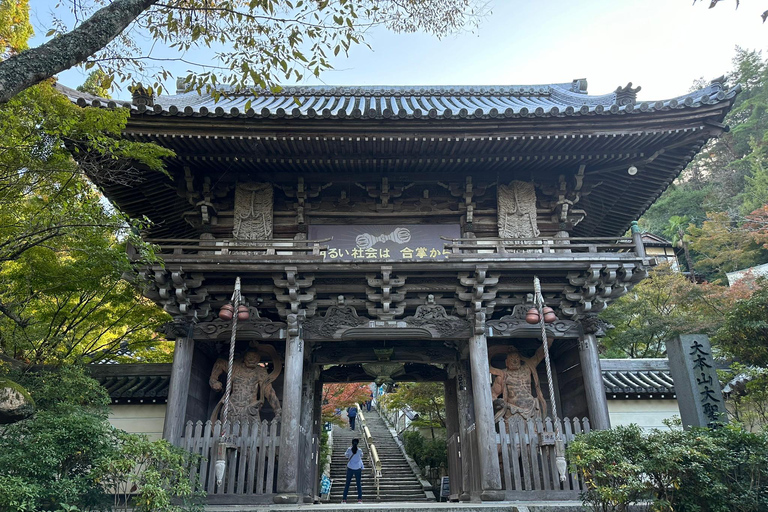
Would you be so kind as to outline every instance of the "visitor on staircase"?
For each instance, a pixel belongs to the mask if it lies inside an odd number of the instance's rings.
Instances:
[[[348,448],[345,454],[348,460],[347,466],[346,481],[343,496],[342,503],[346,503],[348,493],[352,476],[355,476],[358,499],[358,503],[362,503],[362,491],[361,478],[364,467],[362,456],[362,450],[358,447],[359,439],[356,438],[352,440],[352,446]],[[351,416],[351,421],[354,422],[354,416]]]
[[[357,413],[357,404],[350,406],[347,411],[349,421],[350,425],[350,430],[355,430],[355,424]]]

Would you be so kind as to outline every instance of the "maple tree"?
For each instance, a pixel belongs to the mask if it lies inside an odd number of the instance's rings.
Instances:
[[[338,424],[342,424],[341,416],[336,413],[337,409],[343,412],[352,405],[362,403],[370,399],[371,391],[369,384],[361,383],[332,383],[323,385],[322,416],[323,422],[330,422]]]

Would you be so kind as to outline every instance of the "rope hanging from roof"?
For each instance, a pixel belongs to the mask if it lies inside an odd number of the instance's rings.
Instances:
[[[227,421],[232,385],[232,378],[237,331],[238,315],[238,307],[242,302],[241,291],[240,277],[236,277],[234,291],[231,300],[234,312],[232,319],[232,325],[228,361],[226,385],[223,401],[222,420],[222,437],[227,435],[229,427]],[[231,446],[224,440],[220,440],[217,450],[217,458],[215,464],[215,473],[217,485],[221,486],[226,468],[226,450]]]
[[[545,362],[551,406],[555,431],[555,446],[556,464],[559,475],[561,481],[566,481],[567,472],[567,465],[565,457],[564,441],[560,427],[560,421],[558,417],[555,397],[553,380],[547,336],[543,310],[544,306],[544,301],[541,289],[541,285],[538,277],[534,275],[534,304],[538,311],[541,329],[541,336],[545,358]]]

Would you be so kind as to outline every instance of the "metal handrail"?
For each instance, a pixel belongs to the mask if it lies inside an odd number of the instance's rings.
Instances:
[[[367,451],[369,455],[369,460],[376,489],[376,498],[378,502],[380,499],[380,481],[382,474],[382,465],[376,448],[373,441],[373,438],[367,425],[363,414],[359,407],[355,406],[358,408],[358,419],[360,422]]]

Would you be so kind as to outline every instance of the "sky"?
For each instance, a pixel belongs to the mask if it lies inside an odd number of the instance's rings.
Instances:
[[[768,0],[742,1],[736,10],[736,0],[722,0],[715,9],[708,9],[709,0],[701,0],[692,5],[691,0],[488,0],[491,12],[472,33],[462,33],[439,40],[424,34],[395,34],[378,27],[365,35],[370,48],[359,46],[333,60],[334,69],[302,84],[311,85],[527,85],[569,82],[578,78],[587,78],[590,94],[606,94],[630,82],[642,88],[637,98],[644,101],[667,99],[687,93],[696,79],[711,80],[731,70],[736,45],[748,49],[762,50],[768,46],[768,24],[763,24],[759,14],[768,9]],[[37,34],[45,35],[57,0],[44,0],[32,3],[32,19]],[[58,75],[61,82],[73,88],[82,83],[86,74],[77,68]],[[169,66],[175,74],[186,75],[187,64]],[[44,37],[37,35],[32,45],[45,41]],[[127,99],[127,93],[117,92],[114,97]]]

